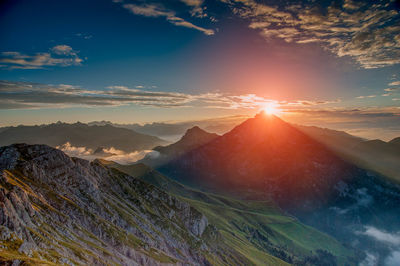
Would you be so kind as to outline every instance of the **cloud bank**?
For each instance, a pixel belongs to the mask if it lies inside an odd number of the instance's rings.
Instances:
[[[131,164],[143,158],[147,155],[154,157],[158,156],[158,152],[150,150],[146,150],[138,151],[127,153],[121,150],[116,149],[113,147],[105,148],[101,154],[96,154],[92,149],[84,147],[79,147],[73,146],[68,142],[64,144],[56,147],[56,148],[61,150],[70,156],[85,159],[90,161],[99,158],[107,160],[116,162],[120,164]]]
[[[258,96],[254,94],[232,95],[217,93],[212,93],[192,94],[176,92],[148,91],[136,88],[130,88],[123,86],[110,86],[103,89],[95,90],[86,89],[76,86],[62,84],[58,85],[43,84],[23,82],[0,81],[0,109],[23,109],[65,107],[77,106],[77,105],[90,107],[97,106],[119,106],[133,104],[142,106],[162,108],[185,107],[189,107],[196,106],[206,108],[241,109],[259,109],[267,103],[273,103],[285,107],[291,108],[305,106],[309,107],[313,106],[338,103],[340,100],[327,101],[323,100],[312,101],[308,100],[284,101],[277,101]]]
[[[345,0],[340,4],[334,0],[327,6],[310,1],[289,4],[282,2],[277,5],[251,0],[220,0],[228,5],[237,16],[249,20],[249,28],[257,30],[267,40],[282,39],[289,43],[307,44],[316,43],[340,57],[349,56],[355,59],[362,68],[370,69],[393,65],[400,63],[400,20],[399,13],[395,6],[394,1],[374,1],[370,3],[361,1]]]

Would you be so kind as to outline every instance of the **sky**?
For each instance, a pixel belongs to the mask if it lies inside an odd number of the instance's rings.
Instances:
[[[284,1],[240,0],[135,0],[60,1],[44,0],[31,1],[12,0],[0,3],[0,126],[8,126],[50,123],[60,120],[66,122],[108,120],[118,123],[146,123],[150,122],[196,120],[241,115],[254,115],[267,105],[273,105],[280,110],[279,115],[291,122],[346,130],[356,135],[387,140],[400,135],[400,1]]]

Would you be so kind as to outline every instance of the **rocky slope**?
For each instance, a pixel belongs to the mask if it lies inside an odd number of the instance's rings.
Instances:
[[[223,243],[221,236],[214,226],[209,224],[207,217],[187,203],[178,199],[143,181],[106,166],[97,161],[91,163],[85,160],[69,157],[61,151],[42,145],[16,144],[0,148],[0,260],[4,263],[56,264],[91,265],[119,264],[124,265],[155,265],[168,263],[185,265],[230,264],[250,264],[242,255],[235,252]],[[284,263],[276,258],[276,264]]]

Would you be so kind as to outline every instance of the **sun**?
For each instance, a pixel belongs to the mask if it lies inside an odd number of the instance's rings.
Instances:
[[[268,115],[276,115],[280,113],[279,106],[277,103],[266,103],[262,109],[263,112]]]

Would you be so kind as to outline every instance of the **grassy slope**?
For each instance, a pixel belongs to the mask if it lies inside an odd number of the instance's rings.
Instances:
[[[272,259],[279,257],[287,261],[301,261],[307,257],[314,256],[317,250],[325,250],[335,255],[339,264],[349,263],[348,257],[354,257],[354,252],[344,246],[333,238],[321,232],[302,224],[294,218],[286,215],[270,202],[250,201],[245,201],[193,190],[166,177],[142,164],[126,166],[103,161],[103,163],[116,168],[130,175],[141,178],[173,194],[190,203],[207,216],[210,222],[216,226],[224,237],[226,243],[245,256],[254,263],[258,265],[273,264],[278,265]]]

